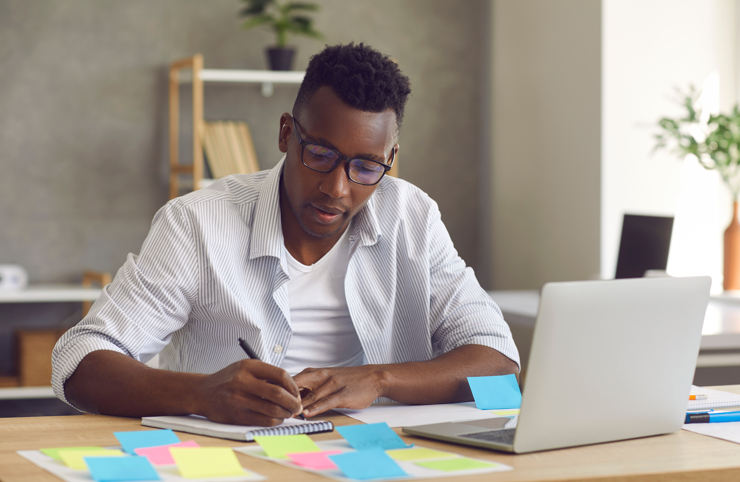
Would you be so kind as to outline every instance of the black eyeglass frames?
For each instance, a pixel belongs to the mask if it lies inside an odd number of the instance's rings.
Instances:
[[[378,161],[345,156],[334,150],[317,144],[306,141],[302,138],[297,128],[301,124],[293,117],[293,127],[302,149],[301,156],[302,163],[307,167],[317,172],[328,173],[335,169],[343,160],[347,159],[347,168],[346,172],[350,181],[363,185],[375,185],[380,181],[387,171],[391,169],[395,159],[395,149],[392,150],[390,164],[385,164]]]

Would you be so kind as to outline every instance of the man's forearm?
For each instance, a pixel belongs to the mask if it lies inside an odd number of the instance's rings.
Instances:
[[[518,379],[519,369],[517,364],[496,350],[482,345],[466,345],[459,347],[430,361],[383,365],[378,365],[382,395],[402,403],[419,404],[447,403],[469,401],[473,399],[467,380],[468,376],[484,376],[516,374]]]
[[[137,417],[155,415],[173,415],[197,413],[198,409],[194,394],[194,386],[203,379],[204,375],[172,372],[150,368],[134,359],[113,351],[100,350],[92,352],[83,358],[73,375],[65,382],[65,395],[70,402],[86,412],[113,415]]]

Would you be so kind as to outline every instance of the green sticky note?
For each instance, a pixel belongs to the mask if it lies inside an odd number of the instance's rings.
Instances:
[[[255,441],[263,448],[268,457],[274,458],[287,459],[287,454],[296,453],[321,452],[321,449],[305,434],[300,434],[296,435],[270,436],[258,436],[254,437]]]
[[[62,461],[69,467],[78,470],[87,470],[88,468],[84,460],[84,457],[107,457],[124,456],[125,454],[119,450],[94,449],[88,450],[70,450],[60,449],[58,453]]]
[[[190,479],[223,477],[248,475],[244,470],[238,460],[233,450],[228,447],[202,447],[198,448],[170,448],[170,452],[179,470],[181,476]]]
[[[103,447],[93,446],[87,447],[71,447],[51,448],[47,448],[39,449],[42,453],[57,460],[62,460],[59,455],[59,451],[63,450],[67,451],[82,450],[104,450]]]
[[[503,409],[499,410],[488,410],[492,413],[498,416],[503,417],[511,417],[520,413],[520,409]]]
[[[458,456],[455,454],[426,448],[416,447],[418,448],[399,449],[389,450],[385,452],[394,460],[409,461],[429,459],[436,459],[456,457]]]
[[[416,465],[446,472],[452,472],[495,467],[499,464],[485,462],[462,457],[448,459],[420,462],[415,462]]]

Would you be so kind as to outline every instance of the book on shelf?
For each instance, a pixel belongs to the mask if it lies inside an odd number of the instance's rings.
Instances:
[[[207,121],[204,126],[203,133],[203,145],[207,163],[214,178],[219,178],[233,174],[248,174],[260,170],[250,132],[246,123],[233,121]]]

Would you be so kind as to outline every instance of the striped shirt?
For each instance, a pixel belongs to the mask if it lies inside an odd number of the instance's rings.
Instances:
[[[246,357],[236,340],[242,336],[263,361],[280,367],[291,338],[290,314],[287,283],[289,279],[280,215],[279,190],[282,161],[273,169],[249,175],[231,175],[206,188],[170,201],[158,211],[139,255],[131,254],[84,319],[64,334],[54,348],[52,383],[56,395],[65,402],[64,384],[87,354],[97,350],[112,350],[145,362],[160,353],[160,367],[171,371],[210,374]],[[345,292],[350,314],[368,363],[379,364],[426,361],[468,343],[489,346],[519,364],[518,353],[499,308],[479,285],[472,271],[457,254],[436,204],[424,192],[405,181],[386,176],[350,225],[350,257],[345,278]]]

